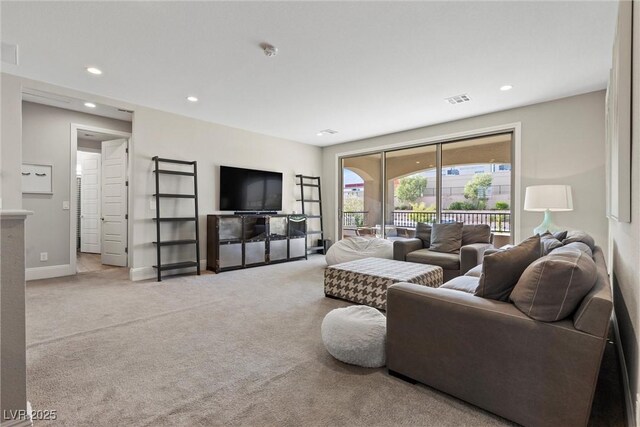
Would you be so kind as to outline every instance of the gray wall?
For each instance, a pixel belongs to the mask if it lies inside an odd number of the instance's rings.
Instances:
[[[28,268],[70,264],[70,210],[63,210],[63,201],[70,201],[76,194],[70,195],[70,135],[72,123],[99,127],[118,131],[131,132],[131,123],[123,121],[27,102],[22,102],[22,162],[53,164],[53,195],[23,194],[22,199],[22,208],[35,212],[26,223],[25,233],[26,241],[26,267]],[[48,252],[48,261],[40,262],[40,252]]]
[[[616,316],[618,323],[628,374],[632,403],[637,406],[637,395],[639,391],[640,381],[638,343],[639,320],[640,288],[640,164],[640,87],[640,2],[634,0],[633,33],[632,118],[632,159],[631,206],[632,210],[630,223],[619,223],[613,220],[609,221],[612,250],[612,280],[614,288],[614,299]]]
[[[329,235],[334,236],[336,206],[335,201],[339,175],[336,158],[338,153],[361,149],[374,149],[387,145],[404,143],[513,123],[521,122],[521,186],[522,204],[526,186],[541,184],[570,184],[573,189],[574,212],[558,212],[554,214],[555,222],[560,225],[589,232],[606,251],[608,244],[608,228],[605,213],[605,147],[604,143],[605,97],[604,90],[591,93],[451,122],[328,147],[323,150],[323,186],[325,203],[326,227]],[[518,206],[520,238],[532,235],[532,229],[542,221],[542,213],[526,212]]]

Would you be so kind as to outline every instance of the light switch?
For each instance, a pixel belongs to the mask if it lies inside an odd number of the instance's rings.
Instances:
[[[70,208],[69,201],[63,201],[63,210],[69,210]]]

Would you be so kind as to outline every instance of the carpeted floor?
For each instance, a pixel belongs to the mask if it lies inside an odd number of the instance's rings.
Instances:
[[[161,282],[129,282],[124,271],[118,269],[79,274],[75,277],[30,282],[27,287],[28,397],[34,410],[55,409],[60,417],[53,425],[197,426],[202,425],[318,425],[385,425],[460,426],[509,425],[507,421],[422,385],[412,385],[387,375],[386,370],[358,368],[337,362],[326,353],[320,338],[320,324],[326,312],[349,303],[323,297],[324,256],[312,256],[309,260],[224,273],[169,278]]]

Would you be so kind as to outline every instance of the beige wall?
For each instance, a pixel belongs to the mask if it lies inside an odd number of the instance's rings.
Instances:
[[[557,212],[554,217],[557,224],[568,228],[585,230],[594,236],[598,243],[607,251],[608,229],[605,213],[605,197],[604,122],[605,94],[603,90],[591,93],[456,121],[323,148],[323,183],[327,234],[335,239],[334,231],[337,207],[335,203],[339,172],[337,168],[336,154],[359,150],[372,150],[391,145],[412,142],[520,122],[521,126],[521,171],[521,184],[519,189],[523,199],[525,186],[541,184],[570,184],[573,189],[574,212]],[[542,214],[533,212],[524,212],[520,205],[517,211],[520,237],[524,238],[532,233],[532,229],[542,221]]]
[[[151,242],[157,239],[154,222],[155,211],[150,208],[155,188],[152,157],[157,155],[163,157],[198,161],[198,183],[201,244],[201,260],[206,257],[206,215],[218,212],[219,184],[219,166],[223,165],[283,172],[283,212],[300,211],[300,203],[296,201],[295,174],[316,175],[321,172],[321,148],[241,130],[146,108],[135,109],[133,158],[134,166],[133,184],[134,194],[134,226],[133,245],[134,257],[134,278],[150,277],[153,273],[151,266],[156,263],[155,247]],[[187,192],[191,190],[191,179],[163,177],[165,187]],[[176,248],[172,251],[166,250],[167,256],[176,260],[183,256],[192,256],[188,248]],[[185,210],[175,210],[170,206],[162,214],[189,214],[191,207],[188,202],[178,202],[183,206],[190,206]],[[178,226],[168,232],[177,238],[191,230],[187,224],[183,230]],[[177,187],[172,185],[182,179],[182,184]]]
[[[21,181],[21,162],[22,154],[21,137],[22,105],[21,80],[16,77],[2,73],[0,81],[1,109],[0,150],[0,162],[1,166],[0,175],[0,194],[1,198],[0,209],[20,209],[22,204],[20,191]]]
[[[638,405],[637,399],[640,383],[638,340],[637,333],[640,329],[640,316],[638,308],[640,301],[640,171],[640,117],[638,113],[640,109],[640,2],[634,0],[633,33],[633,60],[632,91],[632,154],[631,163],[632,167],[631,190],[631,223],[619,223],[613,220],[609,221],[612,250],[612,280],[614,288],[615,309],[628,375],[632,404]],[[634,413],[639,410],[636,406]]]
[[[70,175],[70,161],[71,151],[70,140],[72,123],[98,127],[118,131],[131,132],[131,123],[103,117],[23,101],[22,110],[22,162],[53,165],[53,195],[22,194],[22,208],[35,212],[26,223],[25,233],[26,241],[26,264],[28,268],[63,265],[70,264],[70,210],[63,210],[63,201],[70,201],[76,194],[70,195],[70,179],[76,177]],[[40,262],[40,252],[48,252],[48,261]]]

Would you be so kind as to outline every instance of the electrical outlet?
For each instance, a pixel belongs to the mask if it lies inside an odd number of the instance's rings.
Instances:
[[[151,199],[149,203],[149,206],[151,210],[156,210],[156,206],[155,199]]]
[[[40,261],[43,262],[48,260],[48,254],[47,252],[43,252],[41,253],[40,254]]]
[[[69,210],[70,208],[69,201],[63,201],[63,210]]]

